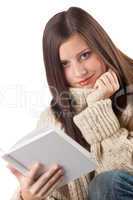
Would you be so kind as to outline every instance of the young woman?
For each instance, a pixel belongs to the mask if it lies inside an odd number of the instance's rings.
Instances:
[[[97,163],[97,168],[95,174],[90,173],[72,182],[57,190],[56,188],[63,177],[63,170],[59,164],[61,163],[54,164],[47,170],[40,164],[33,165],[26,178],[14,169],[10,167],[12,172],[16,175],[20,183],[20,187],[13,198],[13,200],[23,199],[26,200],[56,199],[61,200],[81,200],[94,199],[92,200],[114,199],[121,196],[121,199],[133,199],[133,174],[133,103],[133,60],[120,51],[114,44],[108,35],[94,18],[81,8],[72,7],[65,11],[61,12],[52,17],[46,25],[43,37],[43,53],[47,79],[52,96],[50,107],[43,112],[38,122],[37,129],[49,123],[52,123],[64,130],[70,136],[89,151],[94,153]],[[34,178],[42,168],[46,170],[38,178]]]

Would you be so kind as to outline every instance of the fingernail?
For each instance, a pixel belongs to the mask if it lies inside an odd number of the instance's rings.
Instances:
[[[40,165],[39,161],[38,163],[37,161],[34,165],[35,168],[38,168]]]
[[[62,180],[63,182],[64,178],[64,176],[63,174],[60,178],[60,180]]]
[[[56,170],[60,168],[61,167],[57,164],[56,165],[55,163],[53,168]]]
[[[62,171],[61,169],[61,173],[63,176],[65,171],[63,169]]]

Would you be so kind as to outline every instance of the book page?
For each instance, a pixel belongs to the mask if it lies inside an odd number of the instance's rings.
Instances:
[[[11,150],[15,148],[19,148],[18,147],[25,144],[26,143],[30,143],[31,140],[36,137],[39,137],[42,132],[47,132],[49,130],[49,126],[45,127],[47,126],[44,127],[40,129],[36,128],[27,134],[15,143],[10,149]]]
[[[9,154],[4,156],[4,159],[13,164],[21,173],[25,174],[25,173],[29,166],[36,162],[39,162],[43,164],[47,167],[48,167],[54,163],[57,163],[63,167],[65,171],[64,184],[77,178],[84,174],[88,173],[93,170],[95,169],[95,164],[90,153],[75,141],[63,131],[59,130],[55,128],[51,128],[46,131],[43,130],[41,133],[36,136],[32,137],[32,138],[28,144],[28,140],[27,140],[23,142],[19,143],[19,147],[9,152]]]

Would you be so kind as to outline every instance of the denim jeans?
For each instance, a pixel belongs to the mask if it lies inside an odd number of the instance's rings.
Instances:
[[[102,173],[96,176],[89,185],[89,200],[133,200],[133,173],[132,175],[125,171],[120,170],[113,170],[115,171],[110,171]]]

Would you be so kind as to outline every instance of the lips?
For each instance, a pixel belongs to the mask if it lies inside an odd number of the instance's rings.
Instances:
[[[83,80],[78,83],[83,86],[83,85],[87,85],[92,77],[94,76],[94,74],[92,75],[86,79]]]

